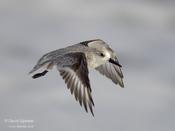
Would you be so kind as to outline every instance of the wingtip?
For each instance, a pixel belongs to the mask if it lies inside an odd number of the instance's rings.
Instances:
[[[93,110],[94,109],[90,109],[90,113],[94,118],[95,116]],[[89,114],[88,110],[85,112]]]
[[[121,88],[124,88],[124,85],[123,80],[120,84],[119,82]]]
[[[121,87],[121,88],[125,88],[123,84]]]
[[[91,113],[94,118],[95,118],[95,117],[94,113]]]

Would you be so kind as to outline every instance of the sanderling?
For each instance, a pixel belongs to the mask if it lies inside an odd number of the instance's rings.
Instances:
[[[104,41],[99,39],[94,39],[96,40],[90,40],[81,42],[77,44],[53,51],[46,54],[42,56],[34,67],[29,73],[33,73],[42,67],[44,67],[44,71],[41,73],[36,73],[33,77],[34,79],[45,75],[49,70],[53,68],[53,66],[56,66],[60,74],[65,81],[66,85],[67,83],[67,88],[70,90],[71,94],[74,94],[76,101],[79,101],[80,105],[84,105],[86,112],[88,112],[88,108],[91,112],[93,116],[94,115],[93,110],[94,103],[92,98],[91,91],[90,81],[88,76],[89,72],[89,69],[95,69],[110,79],[116,84],[119,84],[122,88],[124,87],[123,80],[123,75],[121,69],[122,66],[118,62],[116,54]]]

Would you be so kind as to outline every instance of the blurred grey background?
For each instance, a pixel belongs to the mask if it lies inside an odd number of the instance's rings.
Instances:
[[[19,131],[19,128],[10,129],[9,125],[16,125],[16,123],[6,122],[6,119],[19,120],[19,119],[30,120],[34,120],[33,128],[23,129],[20,130],[45,131],[69,131],[108,131],[174,131],[175,129],[175,63],[175,0],[90,0],[0,0],[0,83],[0,131],[7,131],[11,130]],[[90,71],[90,78],[93,91],[93,97],[96,105],[94,110],[95,114],[94,119],[90,114],[86,114],[83,108],[81,108],[71,95],[56,69],[52,70],[47,76],[40,79],[34,80],[28,74],[36,62],[44,53],[86,40],[99,38],[105,41],[117,52],[120,62],[123,66],[125,88],[122,89],[112,83],[112,82],[95,71]]]

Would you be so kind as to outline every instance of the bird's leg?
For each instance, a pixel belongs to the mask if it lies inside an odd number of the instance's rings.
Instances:
[[[38,73],[32,76],[33,79],[35,79],[45,75],[48,71],[49,69],[50,71],[53,67],[54,65],[55,64],[51,63],[47,66],[47,70],[42,71],[44,72]]]
[[[45,74],[49,71],[45,70],[41,73],[38,73],[32,76],[33,79],[35,79],[45,75]]]

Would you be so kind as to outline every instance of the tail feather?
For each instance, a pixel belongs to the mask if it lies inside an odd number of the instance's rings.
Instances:
[[[30,74],[31,74],[40,68],[40,67],[36,65],[29,73]]]
[[[54,64],[53,59],[53,55],[52,54],[54,53],[48,53],[44,55],[38,60],[38,62],[37,63],[29,73],[30,74],[31,74],[40,69],[40,68],[44,68],[45,69],[42,73],[38,73],[34,75],[33,76],[34,79],[45,75],[48,71],[49,70],[51,70],[53,68]]]

